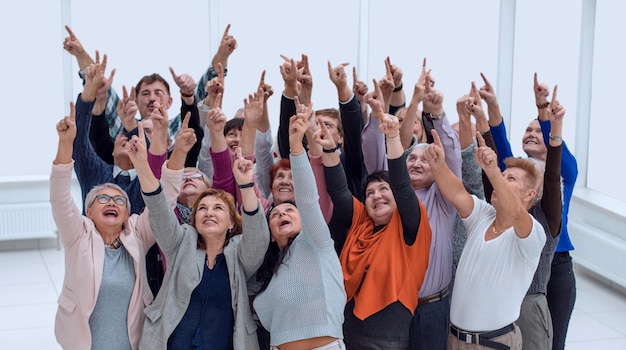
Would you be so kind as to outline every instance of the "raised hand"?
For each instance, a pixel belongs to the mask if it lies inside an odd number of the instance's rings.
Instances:
[[[328,61],[328,71],[331,82],[338,88],[342,87],[347,85],[347,75],[344,68],[350,64],[347,62],[341,63],[335,67],[332,66],[330,61]]]
[[[176,138],[176,143],[174,147],[179,149],[182,153],[187,154],[197,141],[197,137],[194,131],[194,129],[189,127],[189,120],[191,116],[191,112],[187,112],[183,120],[181,128]]]
[[[93,101],[97,95],[99,91],[104,87],[105,81],[104,73],[106,69],[107,61],[107,56],[108,55],[104,54],[102,63],[100,63],[100,56],[98,51],[96,51],[96,61],[92,64],[87,67],[85,71],[85,83],[83,87],[83,91],[80,98],[84,101]]]
[[[486,121],[485,111],[483,110],[482,101],[478,88],[476,86],[475,82],[472,82],[469,97],[470,95],[470,100],[467,106],[468,111],[476,118],[478,125],[482,120]]]
[[[86,69],[89,65],[93,63],[92,59],[86,51],[83,46],[69,26],[66,25],[65,28],[69,35],[64,39],[63,46],[65,50],[76,58],[79,68],[81,71]]]
[[[59,137],[59,141],[72,142],[74,141],[76,134],[76,124],[75,120],[76,112],[74,103],[70,101],[70,114],[61,119],[56,125],[56,129]]]
[[[127,90],[125,84],[122,87],[123,92],[122,97],[117,106],[118,117],[119,117],[126,131],[130,131],[135,128],[136,124],[135,116],[138,110],[136,102],[135,103],[136,97],[135,86],[131,87],[131,91],[130,96]]]
[[[314,119],[317,119],[316,123],[319,127],[314,134],[314,139],[315,143],[319,145],[324,149],[333,149],[336,147],[336,143],[334,139],[323,122],[317,118]]]
[[[475,157],[477,165],[486,172],[493,171],[501,172],[498,167],[497,155],[493,149],[487,146],[484,139],[478,130],[476,133],[476,138],[478,145],[475,149]]]
[[[377,81],[373,78],[374,91],[373,91],[367,95],[367,103],[370,107],[372,111],[371,114],[372,117],[381,118],[384,113],[384,105],[383,94]]]
[[[220,43],[218,50],[213,60],[212,64],[215,69],[218,64],[221,64],[223,68],[227,68],[227,62],[229,57],[234,51],[237,47],[237,42],[233,35],[229,35],[230,25],[229,23],[226,27],[222,37]]]
[[[280,72],[284,82],[285,82],[285,86],[289,85],[290,86],[297,86],[298,74],[298,70],[296,62],[292,59],[286,56],[281,54],[280,56],[284,61],[280,68]]]
[[[300,97],[303,103],[307,104],[311,102],[312,91],[313,85],[312,76],[309,67],[308,56],[303,53],[300,61],[296,64],[298,71],[297,79],[300,84]]]
[[[557,98],[557,90],[558,86],[556,84],[553,91],[552,100],[548,107],[548,115],[552,123],[560,122],[562,123],[563,118],[565,114],[565,109],[559,102]]]
[[[443,112],[443,96],[442,92],[433,88],[431,84],[430,78],[431,77],[427,76],[425,84],[425,93],[423,103],[423,109],[425,113],[429,113],[433,115],[441,115]]]
[[[483,73],[481,72],[480,74],[483,80],[484,84],[479,90],[479,94],[482,99],[489,105],[495,105],[498,103],[497,100],[493,86],[491,85],[489,81]]]
[[[385,60],[385,68],[386,72],[384,76],[379,80],[379,84],[385,104],[384,108],[387,110],[390,102],[391,96],[395,87],[393,75],[392,76],[391,63],[388,56]]]
[[[123,152],[127,154],[134,166],[137,168],[140,163],[147,162],[147,148],[145,135],[143,126],[142,122],[137,123],[138,131],[138,135],[133,135],[131,139],[126,142],[122,143],[122,148]]]
[[[207,96],[204,101],[204,104],[210,107],[221,107],[221,98],[220,101],[220,105],[216,105],[216,98],[218,94],[223,95],[224,91],[224,71],[221,63],[218,63],[216,67],[217,77],[212,79],[207,82],[206,87]]]
[[[549,92],[549,88],[548,85],[539,82],[537,73],[535,71],[534,76],[534,80],[533,89],[537,106],[544,106],[548,101]]]
[[[209,130],[213,133],[223,134],[223,132],[226,122],[226,117],[224,113],[219,106],[215,106],[209,110],[208,114],[207,123]],[[221,99],[222,95],[218,94],[216,97],[216,104],[218,101],[221,106]]]
[[[266,83],[265,80],[265,76],[266,72],[267,71],[263,70],[258,87],[258,88],[262,90],[265,103],[274,93],[272,86]]]
[[[362,104],[366,104],[365,95],[366,95],[368,91],[368,87],[366,83],[358,79],[356,67],[354,65],[353,70],[353,92],[355,96]]]
[[[312,104],[306,105],[301,103],[297,97],[293,100],[296,105],[296,114],[290,118],[289,129],[289,140],[290,144],[291,152],[295,154],[298,154],[303,151],[302,141],[306,131],[308,127],[309,120],[312,116],[313,112]]]
[[[428,145],[428,146],[424,152],[424,157],[431,167],[436,167],[441,166],[445,164],[445,154],[443,146],[440,138],[436,130],[434,129],[430,132],[433,137],[434,142]]]
[[[179,87],[181,95],[184,97],[193,97],[196,87],[196,83],[192,77],[188,74],[177,75],[174,70],[173,67],[169,67],[172,77],[177,86]]]
[[[252,161],[243,157],[241,147],[237,147],[235,153],[235,157],[232,170],[235,180],[237,184],[242,185],[248,184],[254,182],[254,165]]]
[[[390,70],[393,80],[394,84],[394,88],[400,88],[402,87],[402,83],[403,73],[402,69],[397,66],[393,64],[391,64],[390,59],[388,56],[385,63],[389,64]]]
[[[255,94],[251,94],[243,100],[244,106],[244,115],[245,123],[254,128],[257,129],[263,115],[264,107],[264,91],[260,86]]]

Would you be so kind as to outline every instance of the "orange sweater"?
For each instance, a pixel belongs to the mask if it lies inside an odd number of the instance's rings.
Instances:
[[[419,202],[421,215],[416,241],[412,246],[405,245],[401,219],[397,209],[394,213],[390,221],[385,227],[374,233],[374,223],[368,215],[364,204],[354,198],[354,208],[351,227],[348,232],[345,244],[340,255],[348,301],[354,298],[355,302],[354,314],[362,320],[383,309],[393,302],[400,301],[412,314],[418,305],[418,292],[423,281],[428,264],[431,238],[431,230],[426,211],[421,201]]]

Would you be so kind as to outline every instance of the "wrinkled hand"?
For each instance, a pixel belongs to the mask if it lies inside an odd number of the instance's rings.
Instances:
[[[75,116],[76,114],[74,102],[70,102],[70,114],[61,119],[56,125],[56,129],[59,137],[59,141],[64,141],[71,142],[75,139],[76,133],[76,127]]]

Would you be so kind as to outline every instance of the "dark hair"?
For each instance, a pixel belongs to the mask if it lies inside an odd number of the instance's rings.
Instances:
[[[266,251],[264,259],[256,274],[256,278],[258,282],[261,282],[261,287],[257,293],[259,293],[267,288],[273,276],[277,271],[279,267],[283,262],[285,258],[289,253],[289,249],[295,237],[289,238],[287,246],[281,251],[276,241],[271,241]],[[290,204],[296,207],[295,201],[287,201],[276,205],[272,205],[268,210],[266,214],[266,218],[269,223],[271,213],[278,205],[285,204]],[[271,237],[271,231],[268,232]]]
[[[215,197],[223,201],[227,205],[233,224],[233,229],[228,230],[225,238],[224,247],[228,244],[229,240],[234,236],[242,233],[242,220],[235,204],[235,200],[231,194],[222,190],[211,188],[209,188],[198,195],[196,200],[193,205],[192,209],[190,226],[197,230],[195,226],[195,218],[198,206],[201,200],[206,197],[211,196]],[[206,249],[205,242],[200,234],[198,234],[198,238],[197,249]]]
[[[327,116],[337,120],[337,128],[341,135],[343,136],[343,131],[340,113],[338,109],[334,108],[327,108],[325,109],[320,109],[315,111],[315,115]]]
[[[170,89],[169,84],[164,78],[157,73],[152,73],[154,74],[147,75],[141,78],[135,87],[135,92],[137,96],[139,95],[141,86],[144,84],[148,85],[156,82],[160,82],[164,84],[168,95],[172,95],[170,93]]]
[[[380,170],[372,173],[367,176],[364,181],[362,187],[362,193],[364,200],[367,196],[366,195],[367,186],[372,182],[385,182],[389,183],[390,182],[389,178],[389,174],[388,171],[384,171]]]
[[[241,131],[245,120],[242,118],[232,118],[226,122],[223,133],[225,137],[228,133],[229,133],[229,131],[235,128]]]

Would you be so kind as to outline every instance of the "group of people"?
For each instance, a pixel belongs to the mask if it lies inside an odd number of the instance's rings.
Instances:
[[[564,109],[553,90],[533,77],[538,116],[531,121],[521,143],[528,157],[513,158],[494,90],[484,75],[480,89],[472,82],[468,93],[455,102],[459,122],[451,125],[443,108],[443,93],[437,89],[425,59],[410,100],[406,101],[402,70],[386,58],[384,75],[370,86],[359,80],[354,67],[350,86],[345,63],[334,66],[328,61],[328,76],[337,89],[338,106],[314,110],[311,98],[313,82],[306,54],[297,59],[283,56],[279,123],[275,135],[269,120],[268,101],[275,93],[262,74],[257,90],[243,96],[243,105],[230,120],[221,109],[229,58],[238,45],[228,25],[209,68],[197,82],[189,75],[170,71],[181,97],[180,115],[168,116],[173,99],[167,79],[156,73],[143,76],[135,86],[122,88],[121,98],[112,87],[115,70],[107,74],[107,55],[91,57],[69,27],[63,48],[76,58],[84,85],[67,115],[55,125],[59,139],[50,179],[50,198],[54,217],[65,252],[65,275],[55,322],[56,339],[64,349],[502,349],[562,349],[575,297],[575,284],[569,252],[573,247],[567,234],[567,211],[577,173],[576,162],[562,140]],[[71,177],[74,171],[82,190],[82,206],[72,202]]]

